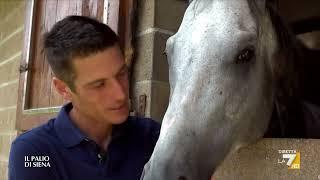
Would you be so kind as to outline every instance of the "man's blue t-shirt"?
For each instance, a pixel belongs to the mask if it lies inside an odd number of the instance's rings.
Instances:
[[[101,148],[93,141],[87,138],[73,123],[70,119],[68,114],[72,108],[72,103],[63,106],[57,117],[51,120],[46,124],[27,132],[21,135],[12,143],[9,161],[9,179],[12,180],[138,180],[143,170],[144,164],[149,160],[159,135],[160,129],[160,125],[151,119],[134,117],[129,116],[125,122],[119,125],[113,127],[111,140],[106,153],[102,153]]]

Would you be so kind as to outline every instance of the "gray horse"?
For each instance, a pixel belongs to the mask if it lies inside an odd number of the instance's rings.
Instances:
[[[302,72],[297,68],[303,65],[299,59],[303,58],[300,52],[304,48],[292,45],[297,43],[284,28],[271,3],[264,0],[194,0],[189,4],[178,32],[168,39],[166,49],[169,65],[170,97],[169,105],[163,120],[159,139],[149,162],[145,167],[142,179],[147,180],[209,180],[216,168],[227,155],[241,147],[253,142],[267,134],[291,137],[301,136],[294,128],[302,127],[299,123],[292,120],[292,128],[282,125],[294,116],[287,116],[289,112],[301,112],[296,110],[298,102],[298,88]],[[309,103],[307,107],[314,108]],[[305,132],[301,128],[299,132]]]

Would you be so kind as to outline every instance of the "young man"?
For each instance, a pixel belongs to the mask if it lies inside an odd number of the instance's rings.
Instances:
[[[46,124],[25,133],[18,137],[12,144],[9,161],[9,180],[16,180],[104,180],[132,180],[139,179],[144,165],[150,157],[159,135],[160,125],[154,121],[149,119],[128,116],[129,112],[128,97],[129,93],[128,70],[122,53],[119,47],[119,41],[117,36],[108,26],[88,17],[74,16],[69,16],[55,24],[51,31],[46,34],[44,40],[44,49],[49,63],[55,75],[53,82],[55,88],[69,103],[63,106],[56,118],[51,120]]]

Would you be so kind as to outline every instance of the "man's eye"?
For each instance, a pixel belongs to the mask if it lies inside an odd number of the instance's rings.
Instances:
[[[118,74],[118,77],[126,77],[128,74],[128,70],[127,69],[122,71]]]
[[[100,82],[95,84],[94,83],[93,88],[100,88],[104,86],[106,84],[104,82]]]

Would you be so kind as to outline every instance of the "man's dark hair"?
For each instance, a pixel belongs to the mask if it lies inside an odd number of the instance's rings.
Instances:
[[[88,17],[82,16],[68,16],[55,24],[49,32],[44,35],[44,50],[47,59],[55,75],[60,79],[67,83],[71,90],[75,92],[74,80],[76,75],[73,69],[72,62],[73,59],[79,57],[87,57],[90,55],[97,53],[115,45],[119,43],[119,39],[117,35],[106,25],[97,21],[97,20]]]

